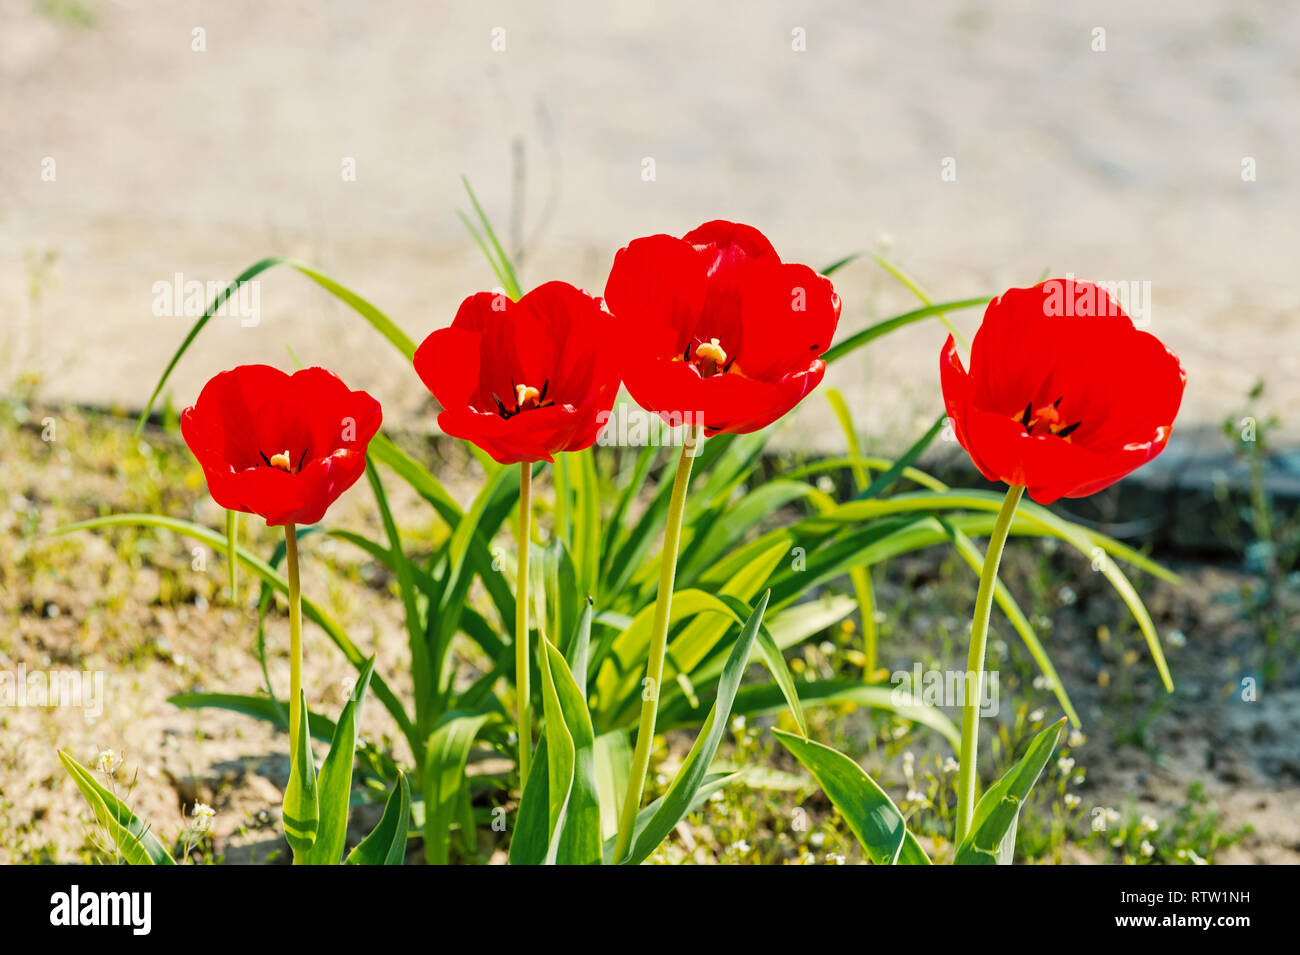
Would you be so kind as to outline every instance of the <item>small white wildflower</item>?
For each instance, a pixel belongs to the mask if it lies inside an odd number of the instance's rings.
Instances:
[[[960,768],[959,764],[955,758],[950,756],[945,759],[942,768],[944,773],[951,773],[958,772]]]
[[[1167,641],[1171,647],[1180,648],[1185,647],[1186,643],[1186,635],[1180,630],[1175,629],[1168,634]]]
[[[825,833],[818,831],[811,834],[808,841],[815,848],[821,848],[825,840]]]
[[[1064,797],[1063,802],[1067,809],[1075,809],[1080,805],[1081,801],[1080,797],[1073,793],[1067,793]]]
[[[823,475],[818,478],[817,483],[818,489],[824,493],[829,494],[835,490],[835,483],[828,475]]]
[[[891,735],[895,739],[900,739],[907,735],[908,731],[908,727],[902,726],[894,728]]]
[[[914,765],[915,757],[913,751],[903,751],[902,758],[905,766],[910,767]]]
[[[1067,745],[1073,748],[1080,747],[1085,744],[1087,739],[1087,735],[1076,729],[1071,731],[1067,739]]]
[[[1118,836],[1116,836],[1111,839],[1111,846],[1118,848],[1124,845],[1124,839]]]
[[[1140,829],[1144,831],[1153,833],[1159,830],[1159,823],[1155,818],[1149,815],[1144,815],[1140,821]]]
[[[1104,810],[1100,812],[1094,811],[1091,822],[1091,827],[1094,832],[1102,832],[1106,830],[1107,826],[1106,814],[1111,810]]]
[[[738,733],[744,730],[747,721],[745,715],[736,715],[732,721],[732,728],[734,732]]]
[[[1149,858],[1154,855],[1155,849],[1154,845],[1149,841],[1143,840],[1140,846],[1140,851],[1143,856]]]
[[[1085,773],[1081,770],[1075,773],[1071,780],[1072,784],[1078,785],[1083,783],[1085,778]]]
[[[827,854],[827,864],[840,865],[845,865],[845,856],[840,854]]]
[[[1118,823],[1121,819],[1121,814],[1116,810],[1112,808],[1106,808],[1104,812],[1108,823]]]
[[[104,749],[99,752],[97,762],[97,768],[100,773],[112,777],[121,766],[121,758],[113,749]]]
[[[1063,605],[1069,606],[1074,604],[1077,599],[1077,595],[1075,591],[1067,585],[1060,588],[1058,595]]]
[[[1057,762],[1058,768],[1062,774],[1069,774],[1073,769],[1075,765],[1075,759],[1068,757],[1061,757]]]
[[[724,798],[724,793],[720,790],[716,791],[709,796],[709,800],[712,802],[721,802]]]
[[[906,797],[906,801],[911,802],[927,802],[927,797],[925,793],[915,790],[908,790]]]
[[[1038,708],[1031,712],[1028,717],[1030,723],[1037,723],[1042,722],[1046,714],[1044,708]]]
[[[1033,688],[1042,691],[1050,689],[1052,685],[1051,681],[1046,677],[1038,674],[1032,681]]]
[[[747,841],[743,839],[741,839],[732,845],[732,849],[738,853],[744,854],[749,852],[751,848]]]
[[[1187,849],[1179,849],[1176,854],[1179,859],[1187,859]]]
[[[196,832],[203,833],[210,831],[213,819],[215,816],[215,811],[210,805],[200,802],[195,804],[192,811],[193,827]]]

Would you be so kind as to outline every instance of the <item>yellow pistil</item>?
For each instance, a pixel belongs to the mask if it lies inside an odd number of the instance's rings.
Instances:
[[[291,464],[288,450],[281,453],[275,454],[271,457],[269,462],[271,466],[287,472],[291,471]]]
[[[702,377],[709,377],[715,374],[726,364],[727,358],[725,350],[720,346],[719,339],[713,338],[708,342],[701,343],[695,347],[695,357],[698,362],[697,368]]]
[[[540,402],[540,391],[536,388],[522,384],[516,386],[516,405],[517,411],[520,411],[537,407]]]

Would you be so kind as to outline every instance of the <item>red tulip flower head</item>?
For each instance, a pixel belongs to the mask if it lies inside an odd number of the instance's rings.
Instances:
[[[382,422],[380,403],[363,391],[352,391],[333,373],[315,366],[290,375],[267,365],[244,365],[216,375],[203,388],[195,405],[181,413],[182,436],[202,466],[212,498],[224,508],[263,516],[269,526],[317,523],[336,499],[359,479],[365,468],[366,448]]]
[[[600,300],[564,282],[549,282],[527,293],[516,303],[501,293],[482,292],[465,299],[450,327],[432,332],[416,351],[413,364],[422,381],[443,407],[437,422],[445,433],[474,442],[500,463],[551,461],[553,453],[590,448],[604,426],[620,385],[611,317]]]
[[[1039,504],[1089,495],[1111,485],[1161,452],[1168,442],[1184,390],[1186,376],[1177,357],[1154,336],[1139,329],[1105,291],[1092,283],[1054,278],[1030,289],[1011,289],[990,303],[972,345],[969,372],[964,368],[951,335],[941,353],[941,379],[946,408],[957,438],[986,479],[1024,486]]]
[[[606,299],[621,328],[623,381],[637,403],[672,424],[704,424],[706,434],[755,432],[786,414],[822,380],[826,367],[820,356],[830,345],[840,316],[840,301],[830,281],[807,266],[783,263],[769,242],[756,228],[714,220],[679,238],[660,234],[635,240],[617,254],[606,286]]]

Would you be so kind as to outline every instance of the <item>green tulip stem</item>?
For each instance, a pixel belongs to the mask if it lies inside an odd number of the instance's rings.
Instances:
[[[230,590],[230,602],[232,606],[238,606],[237,587],[238,572],[237,549],[239,522],[239,512],[232,510],[227,510],[227,520],[228,566]]]
[[[1024,490],[1024,486],[1012,485],[1008,490],[990,537],[977,593],[968,655],[965,698],[963,707],[958,782],[958,798],[955,842],[959,847],[969,831],[974,813],[978,773],[976,769],[978,741],[978,727],[989,621],[1001,557],[1017,506]]]
[[[529,548],[531,536],[531,464],[526,461],[520,464],[520,484],[519,517],[517,531],[517,579],[516,583],[515,678],[517,705],[517,732],[519,756],[518,760],[521,791],[528,774],[532,747],[530,673],[528,611]]]
[[[296,525],[288,522],[285,527],[290,633],[290,724],[291,752],[297,754],[302,716],[301,712],[302,684],[302,645],[301,598]]]
[[[684,434],[682,453],[675,474],[666,524],[652,634],[643,689],[639,726],[626,795],[620,818],[614,861],[621,862],[629,851],[639,810],[652,749],[669,627],[681,528],[693,460],[703,440],[699,427],[693,427]]]

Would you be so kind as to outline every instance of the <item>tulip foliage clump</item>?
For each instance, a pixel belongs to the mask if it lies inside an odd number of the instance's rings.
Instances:
[[[228,555],[233,593],[237,566],[260,579],[259,623],[279,594],[290,615],[289,695],[217,693],[181,694],[177,706],[227,708],[286,730],[291,764],[282,822],[295,864],[402,864],[414,838],[431,864],[466,858],[487,804],[506,811],[511,863],[641,864],[683,820],[723,787],[745,785],[746,770],[718,772],[714,760],[732,717],[788,712],[775,738],[813,775],[876,864],[930,864],[929,854],[889,796],[850,755],[810,738],[804,708],[848,704],[883,710],[931,730],[960,757],[952,862],[1009,863],[1020,809],[1076,710],[1032,624],[997,575],[1008,537],[1056,537],[1089,556],[1132,610],[1166,687],[1173,686],[1153,625],[1122,564],[1171,580],[1171,574],[1122,543],[1061,518],[1043,505],[1098,492],[1157,455],[1167,443],[1185,382],[1178,359],[1093,284],[1056,279],[995,297],[931,303],[844,336],[832,272],[785,261],[755,227],[713,220],[681,236],[638,237],[616,253],[601,297],[553,280],[525,292],[476,201],[479,240],[502,287],[469,295],[452,316],[416,316],[434,329],[419,346],[370,302],[302,263],[270,258],[250,267],[208,307],[157,384],[151,408],[183,353],[238,285],[281,263],[296,269],[351,307],[401,353],[441,407],[437,422],[444,434],[470,443],[485,475],[480,491],[463,507],[434,472],[382,431],[380,402],[319,367],[290,373],[253,363],[216,375],[181,416],[182,435],[202,467],[212,499],[229,513],[224,533],[168,514],[102,516],[65,530],[145,525],[188,536]],[[863,456],[844,399],[826,392],[844,427],[848,454],[767,476],[765,450],[772,426],[813,393],[831,363],[910,323],[986,304],[986,314],[964,362],[954,334],[937,353],[945,413],[896,461]],[[873,570],[889,560],[930,547],[952,547],[978,578],[960,726],[921,700],[901,701],[878,667]],[[989,622],[996,604],[1052,687],[1062,714],[998,780],[979,780],[980,690]],[[332,535],[392,572],[405,624],[408,660],[369,657],[300,585],[299,562],[312,559],[311,535]],[[60,758],[128,862],[170,864],[172,854],[128,807],[66,753]],[[303,625],[320,628],[359,674],[353,696],[334,720],[312,709],[301,679]],[[857,613],[863,627],[862,675],[796,680],[784,654]],[[984,477],[1008,490],[949,488],[915,464],[946,426]],[[406,483],[449,531],[431,555],[405,547],[385,487]],[[671,447],[597,448],[622,388],[645,415],[660,418]],[[365,475],[383,534],[378,540],[330,527],[328,508]],[[645,799],[657,733],[686,729],[695,741],[658,799]],[[359,738],[360,709],[369,695],[385,709],[405,744],[389,751]],[[348,851],[350,805],[387,792],[381,822]],[[239,544],[241,513],[283,529],[285,541],[268,555]],[[512,768],[487,777],[466,774],[472,756],[502,755]],[[830,494],[816,478],[837,472],[854,480],[851,494]],[[387,680],[398,667],[409,668],[411,692],[400,695]],[[329,746],[319,764],[312,739]]]

